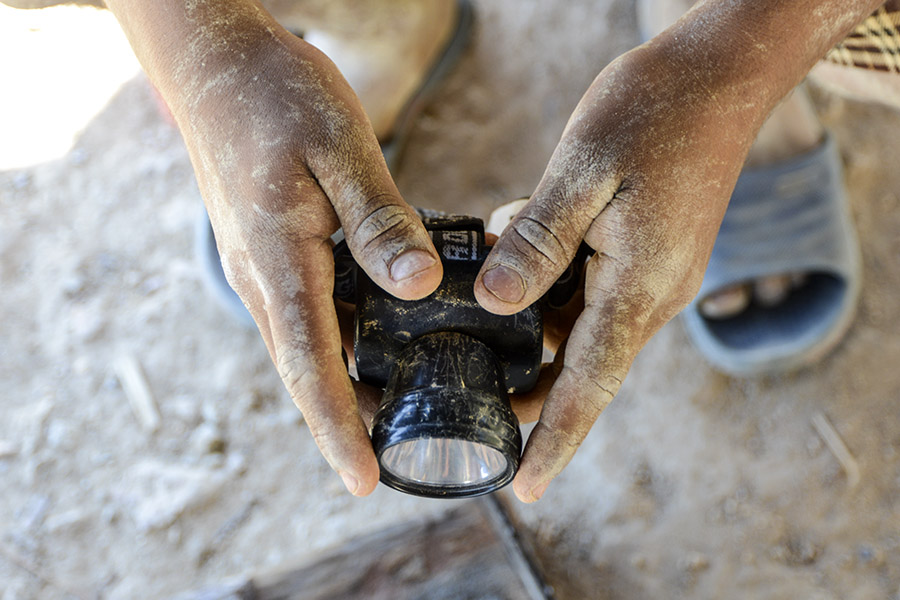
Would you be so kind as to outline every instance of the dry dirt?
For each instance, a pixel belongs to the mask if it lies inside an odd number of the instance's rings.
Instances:
[[[383,488],[364,500],[349,496],[316,451],[303,421],[286,396],[257,334],[232,322],[207,296],[192,257],[192,231],[201,203],[180,136],[160,117],[148,86],[110,15],[91,9],[60,8],[23,12],[0,6],[0,333],[0,598],[159,598],[252,570],[276,567],[416,515],[435,515],[453,503],[415,499]],[[692,349],[677,322],[665,327],[640,355],[619,397],[599,421],[570,466],[536,505],[516,505],[516,515],[559,598],[900,598],[900,169],[900,114],[817,94],[822,117],[834,132],[844,156],[852,206],[863,242],[865,288],[856,322],[839,349],[815,367],[781,378],[738,381],[713,372]],[[634,8],[630,0],[476,1],[478,22],[473,45],[415,128],[397,183],[410,203],[485,217],[493,207],[532,191],[574,104],[602,66],[637,42]],[[155,430],[137,417],[123,389],[124,372],[138,364],[161,417]],[[832,426],[858,467],[847,471],[819,431]]]

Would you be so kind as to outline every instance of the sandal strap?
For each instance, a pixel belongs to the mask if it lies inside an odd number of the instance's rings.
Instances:
[[[720,229],[701,288],[698,299],[714,291],[769,275],[792,273],[828,273],[843,279],[853,278],[858,259],[858,247],[845,195],[840,157],[833,137],[827,136],[822,144],[809,153],[795,159],[758,169],[745,169],[739,177]]]

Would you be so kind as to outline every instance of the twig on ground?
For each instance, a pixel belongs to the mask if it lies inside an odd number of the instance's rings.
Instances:
[[[851,489],[855,488],[860,482],[860,476],[859,465],[847,447],[838,433],[823,412],[818,412],[813,417],[812,421],[816,430],[823,439],[830,450],[842,467],[847,477],[848,487]]]
[[[233,536],[237,529],[247,521],[258,504],[258,499],[254,498],[249,502],[240,510],[229,518],[225,522],[214,534],[204,550],[201,553],[198,559],[198,564],[202,566],[217,552],[220,546]]]
[[[115,360],[113,367],[118,378],[128,399],[133,411],[144,429],[149,432],[154,432],[159,425],[161,419],[159,411],[137,359],[128,353]]]

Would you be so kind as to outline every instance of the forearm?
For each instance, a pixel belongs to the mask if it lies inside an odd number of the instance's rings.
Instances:
[[[671,68],[687,71],[695,85],[717,95],[721,102],[730,104],[737,109],[743,105],[749,113],[759,113],[757,119],[764,119],[774,105],[799,83],[820,58],[855,26],[883,2],[876,0],[703,0],[672,26],[655,39],[651,45],[664,53],[671,63]]]
[[[107,7],[114,13],[147,74],[169,103],[176,117],[190,104],[198,104],[204,97],[236,82],[222,75],[230,71],[236,74],[236,67],[242,63],[248,67],[242,71],[241,76],[253,77],[253,61],[279,44],[280,28],[255,0],[199,0],[192,2],[181,0],[154,0],[150,2],[135,0],[106,0]]]

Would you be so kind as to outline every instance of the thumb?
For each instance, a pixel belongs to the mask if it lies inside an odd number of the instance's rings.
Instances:
[[[443,275],[442,265],[428,233],[418,216],[399,196],[382,194],[374,197],[359,200],[359,209],[345,214],[338,212],[351,253],[372,280],[383,289],[397,297],[406,300],[416,300],[431,294],[439,285]]]
[[[429,235],[417,213],[403,200],[390,174],[373,134],[370,140],[361,141],[356,148],[348,148],[350,156],[345,155],[344,160],[351,161],[356,154],[355,168],[344,168],[330,171],[339,174],[328,177],[318,177],[320,184],[330,200],[341,223],[348,246],[356,261],[378,286],[397,297],[406,300],[420,299],[433,292],[440,283],[443,273],[441,262]]]
[[[599,212],[593,205],[599,197],[571,198],[557,186],[541,183],[532,199],[522,208],[502,233],[486,260],[476,280],[474,291],[478,302],[486,309],[497,314],[512,314],[522,310],[540,298],[552,285],[571,263],[595,215]]]

